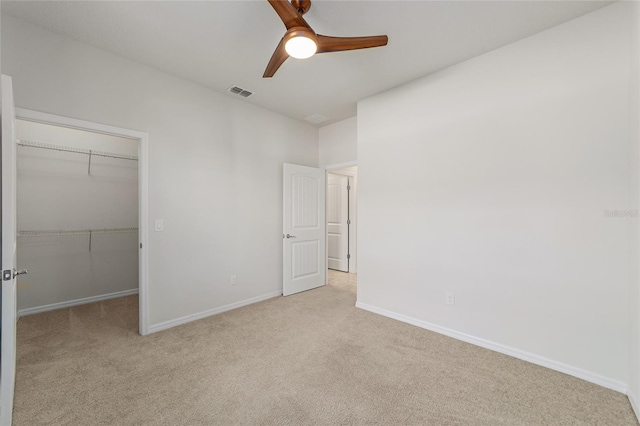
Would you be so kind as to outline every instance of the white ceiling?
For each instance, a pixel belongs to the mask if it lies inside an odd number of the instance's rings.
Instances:
[[[263,79],[262,75],[275,47],[284,33],[284,26],[266,0],[225,1],[2,1],[2,12],[59,33],[222,92],[234,84],[255,93],[246,101],[300,120],[313,114],[320,114],[331,119],[326,124],[354,116],[358,100],[391,88],[513,42],[602,7],[611,2],[587,1],[347,1],[315,0],[305,18],[317,33],[336,36],[356,36],[388,34],[388,47],[318,55],[306,60],[288,59],[272,79]]]

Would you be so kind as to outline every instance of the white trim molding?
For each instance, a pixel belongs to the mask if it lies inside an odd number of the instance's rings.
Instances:
[[[322,168],[328,171],[333,170],[331,169],[336,169],[354,166],[357,166],[357,159],[353,161],[345,162],[341,163],[331,164],[323,166]]]
[[[87,121],[36,111],[20,108],[16,108],[16,118],[21,120],[54,125],[64,127],[81,130],[87,130],[103,134],[137,140],[147,135],[146,133],[93,122]]]
[[[149,306],[148,258],[149,248],[148,225],[148,207],[149,167],[148,155],[149,151],[149,138],[148,133],[61,116],[16,107],[16,118],[21,120],[53,125],[126,138],[138,141],[138,211],[139,245],[139,334],[144,335],[149,334],[148,326]]]
[[[167,321],[156,324],[149,327],[149,332],[154,333],[188,323],[197,320],[205,318],[242,307],[280,296],[282,295],[282,290],[244,300],[194,314],[189,315],[172,320]]]
[[[497,352],[511,356],[538,365],[576,377],[612,390],[627,394],[628,388],[627,384],[616,380],[547,358],[531,353],[463,333],[421,320],[370,305],[360,302],[356,302],[356,307],[368,311],[425,329]]]
[[[65,308],[87,304],[106,300],[128,296],[138,294],[140,290],[134,289],[111,293],[102,295],[94,296],[78,299],[50,304],[37,307],[21,309],[18,312],[19,317],[41,313]]]

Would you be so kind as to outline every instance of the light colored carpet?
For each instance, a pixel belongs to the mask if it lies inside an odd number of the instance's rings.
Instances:
[[[553,371],[355,308],[354,275],[332,273],[332,285],[289,297],[270,300],[145,337],[137,335],[137,297],[130,297],[21,318],[18,325],[18,366],[14,417],[16,425],[387,425],[575,425],[638,425],[626,396]]]

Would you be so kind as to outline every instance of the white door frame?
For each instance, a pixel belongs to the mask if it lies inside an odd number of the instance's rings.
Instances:
[[[15,108],[12,83],[12,77],[2,74],[2,154],[2,233],[2,268],[3,272],[2,283],[2,341],[0,370],[0,426],[11,426],[14,402],[16,369],[16,356],[17,288],[16,271],[17,267],[16,242],[17,231],[16,200],[16,183],[17,171],[15,129]],[[5,270],[10,276],[4,276]]]
[[[19,108],[15,108],[16,119],[33,122],[52,125],[131,139],[138,142],[138,205],[139,253],[139,334],[144,335],[149,334],[149,309],[148,258],[149,247],[148,238],[148,148],[149,139],[148,133],[81,120],[45,113]]]
[[[328,182],[328,175],[332,170],[344,168],[348,167],[357,166],[357,161],[348,161],[350,162],[336,163],[332,164],[323,166],[325,173],[326,179]],[[325,237],[326,241],[325,246],[325,258],[328,258],[328,237],[325,231]],[[326,284],[328,284],[328,278],[329,280],[328,274],[326,274]],[[325,200],[325,209],[327,204],[326,199]],[[357,206],[356,208],[356,215],[357,213]],[[356,245],[357,247],[357,240]]]

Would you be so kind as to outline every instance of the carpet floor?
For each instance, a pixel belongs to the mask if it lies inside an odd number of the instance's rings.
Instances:
[[[14,425],[448,425],[638,425],[625,395],[554,371],[355,308],[355,275],[331,272],[331,285],[288,297],[279,297],[144,337],[138,334],[137,300],[134,296],[24,317],[19,320]]]

